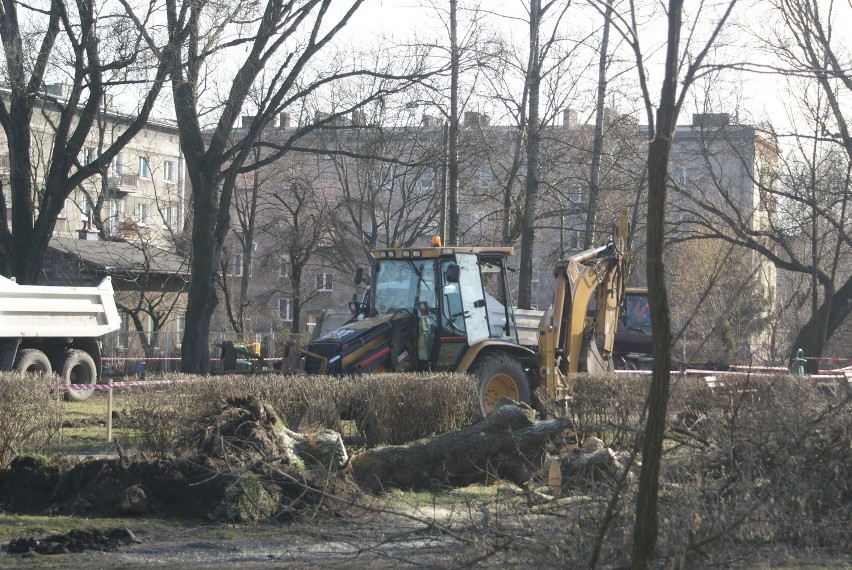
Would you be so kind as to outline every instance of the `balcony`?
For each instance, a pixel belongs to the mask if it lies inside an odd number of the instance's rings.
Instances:
[[[115,192],[126,194],[128,194],[136,192],[138,188],[138,176],[134,174],[114,173],[108,177],[108,184],[110,189]]]

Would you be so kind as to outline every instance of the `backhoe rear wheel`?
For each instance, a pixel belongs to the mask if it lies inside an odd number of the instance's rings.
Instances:
[[[526,374],[520,363],[509,355],[503,354],[492,354],[484,357],[475,367],[472,373],[478,378],[478,390],[480,406],[483,415],[488,414],[502,397],[507,397],[518,402],[530,404],[530,389]]]

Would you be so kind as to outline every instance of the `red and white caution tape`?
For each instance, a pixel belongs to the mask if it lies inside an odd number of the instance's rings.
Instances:
[[[117,388],[137,386],[149,386],[196,382],[204,379],[191,379],[185,380],[174,379],[170,380],[140,380],[113,382],[110,384],[73,384],[45,385],[53,390],[57,388],[67,390],[92,390],[101,391],[108,390],[112,388]]]

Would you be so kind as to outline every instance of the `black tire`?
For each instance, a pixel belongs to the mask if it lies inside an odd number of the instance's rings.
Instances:
[[[61,365],[57,371],[60,376],[60,380],[67,385],[73,384],[82,385],[93,385],[97,383],[97,369],[94,360],[89,354],[84,351],[78,350],[67,350],[61,360]],[[93,389],[76,389],[68,388],[65,393],[65,397],[68,401],[81,402],[86,400],[91,397],[94,391]]]
[[[530,404],[530,389],[527,376],[520,362],[505,354],[491,354],[484,357],[475,366],[472,374],[478,378],[478,391],[480,408],[484,416],[491,411],[502,397],[507,397],[518,402]]]
[[[37,349],[23,349],[18,352],[13,368],[16,372],[27,375],[36,375],[49,376],[53,370],[49,359],[43,352]]]

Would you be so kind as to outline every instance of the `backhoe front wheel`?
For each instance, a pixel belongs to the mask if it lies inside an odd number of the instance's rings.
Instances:
[[[507,355],[487,355],[476,366],[473,373],[478,379],[478,390],[480,406],[483,415],[488,414],[502,397],[507,397],[518,402],[530,404],[530,389],[526,374],[520,362]]]

